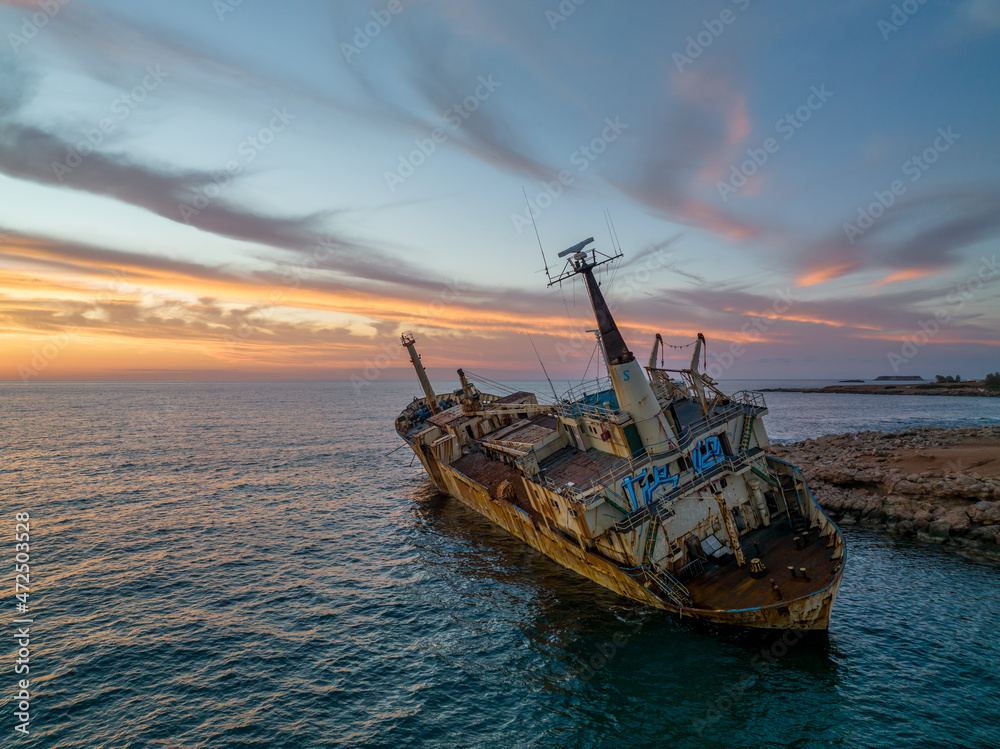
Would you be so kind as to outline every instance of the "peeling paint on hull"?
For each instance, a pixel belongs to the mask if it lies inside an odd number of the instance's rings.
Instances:
[[[653,607],[673,612],[680,616],[719,624],[768,629],[826,630],[843,574],[843,565],[824,589],[800,598],[776,602],[772,605],[740,610],[717,610],[677,606],[658,597],[627,574],[615,563],[583,548],[578,544],[506,501],[492,497],[486,488],[450,466],[422,453],[419,447],[408,441],[438,489],[460,501],[554,561],[619,594]]]

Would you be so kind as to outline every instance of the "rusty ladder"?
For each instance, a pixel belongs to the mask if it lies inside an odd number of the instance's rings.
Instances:
[[[744,415],[743,430],[740,441],[739,448],[741,452],[746,450],[749,444],[750,439],[753,433],[753,428],[756,417],[753,413]]]
[[[662,592],[674,603],[679,606],[689,606],[692,601],[689,590],[667,570],[651,565],[644,564],[640,567]]]

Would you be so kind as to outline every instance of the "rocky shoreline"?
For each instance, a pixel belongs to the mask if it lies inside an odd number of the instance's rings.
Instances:
[[[871,383],[863,385],[831,385],[820,388],[762,388],[760,392],[791,392],[824,394],[828,393],[876,395],[924,395],[982,397],[1000,397],[1000,391],[987,390],[979,383],[909,383],[896,381],[876,384]]]
[[[890,433],[866,432],[825,436],[788,445],[773,445],[767,450],[776,457],[799,466],[818,502],[839,525],[861,524],[887,531],[893,535],[948,546],[969,557],[1000,562],[1000,425],[977,428],[946,429],[931,427]]]

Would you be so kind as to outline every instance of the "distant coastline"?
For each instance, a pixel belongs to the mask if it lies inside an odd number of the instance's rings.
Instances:
[[[871,383],[860,385],[831,385],[820,388],[762,388],[760,392],[794,392],[827,394],[825,393],[880,395],[936,395],[959,396],[1000,397],[1000,391],[986,391],[980,382],[942,383],[920,382],[919,383],[892,381],[891,382]]]

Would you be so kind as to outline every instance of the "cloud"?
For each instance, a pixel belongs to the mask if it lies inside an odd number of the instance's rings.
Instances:
[[[333,210],[293,217],[270,216],[219,198],[195,201],[207,195],[218,195],[218,176],[209,170],[183,169],[144,162],[124,154],[105,153],[87,148],[78,133],[67,127],[64,132],[54,132],[19,121],[18,114],[35,92],[35,76],[23,61],[8,57],[0,69],[0,173],[39,184],[105,196],[144,209],[167,220],[224,237],[270,246],[302,255],[322,253],[329,267],[346,276],[382,283],[407,283],[433,287],[435,282],[414,264],[391,256],[388,252],[330,230],[330,222],[338,213]]]
[[[354,75],[378,110],[382,123],[391,120],[425,137],[437,128],[443,128],[449,136],[449,143],[498,168],[545,180],[553,179],[560,171],[529,153],[522,128],[515,126],[505,114],[515,111],[510,100],[514,95],[512,82],[503,76],[493,77],[495,68],[483,55],[477,54],[468,47],[468,33],[489,40],[491,46],[502,39],[505,44],[515,45],[514,37],[504,31],[507,23],[482,6],[457,8],[454,4],[410,3],[405,6],[406,17],[389,25],[377,41],[385,48],[393,41],[406,62],[405,68],[387,70],[382,65],[369,65],[369,60],[379,61],[383,56],[361,54],[347,62],[346,68]],[[337,15],[341,46],[351,44],[353,27],[345,10]],[[523,13],[525,9],[515,4],[504,9],[511,13]],[[475,103],[476,93],[488,93],[488,100],[481,96]],[[408,88],[405,92],[398,91],[401,82]],[[491,86],[483,87],[482,80],[490,81]],[[495,23],[485,23],[487,14]]]
[[[953,264],[959,260],[961,250],[982,241],[1000,235],[1000,194],[989,190],[983,190],[976,192],[969,191],[950,198],[945,195],[933,195],[938,210],[945,215],[935,223],[922,227],[890,250],[887,258],[899,267],[920,266],[941,266]]]
[[[793,242],[799,268],[795,281],[801,286],[812,286],[866,270],[890,270],[892,280],[928,276],[932,271],[953,268],[963,263],[963,250],[1000,235],[1000,194],[988,186],[977,189],[968,186],[928,192],[918,197],[908,197],[891,208],[851,245],[842,229],[820,240]]]

